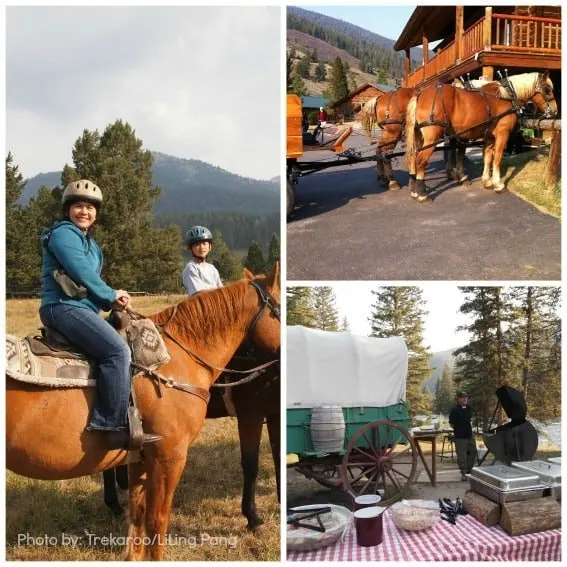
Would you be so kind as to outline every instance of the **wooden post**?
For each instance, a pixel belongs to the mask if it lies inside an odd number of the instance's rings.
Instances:
[[[494,67],[492,66],[483,66],[482,69],[482,74],[485,79],[491,82],[494,78]]]
[[[410,52],[410,48],[406,48],[405,51],[404,72],[404,85],[407,86],[410,72],[411,62]]]
[[[547,190],[552,191],[558,179],[560,167],[561,145],[561,132],[556,130],[553,131],[549,156],[545,172],[545,186]]]
[[[425,30],[423,30],[422,35],[422,39],[423,61],[424,66],[429,60],[429,54],[428,39],[426,35]]]
[[[483,32],[483,36],[484,50],[489,51],[491,50],[492,36],[492,7],[485,7],[485,15]]]
[[[463,30],[464,10],[464,6],[456,6],[456,20],[455,35],[456,57],[456,62],[460,62],[462,57],[463,49],[462,41],[464,29]]]

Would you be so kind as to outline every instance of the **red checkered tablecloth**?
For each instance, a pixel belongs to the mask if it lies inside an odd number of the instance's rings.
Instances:
[[[417,532],[411,532],[399,529],[393,524],[390,511],[386,511],[383,517],[384,535],[382,544],[374,547],[362,547],[357,545],[354,525],[342,539],[333,545],[319,550],[307,552],[288,552],[288,560],[293,561],[505,561],[509,560],[540,561],[561,561],[561,530],[554,530],[521,536],[511,537],[498,526],[487,528],[471,516],[460,516],[457,520],[457,526],[441,520],[431,529]]]

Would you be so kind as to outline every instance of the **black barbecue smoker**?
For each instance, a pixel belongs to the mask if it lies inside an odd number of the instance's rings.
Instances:
[[[532,424],[526,420],[527,410],[527,405],[523,394],[518,390],[509,386],[502,386],[495,391],[498,401],[488,429],[483,435],[484,442],[488,450],[479,465],[484,461],[489,452],[493,454],[496,460],[510,466],[512,461],[526,461],[531,460],[537,451],[538,443],[538,433]],[[510,421],[502,426],[492,429],[493,422],[499,407],[503,408]]]

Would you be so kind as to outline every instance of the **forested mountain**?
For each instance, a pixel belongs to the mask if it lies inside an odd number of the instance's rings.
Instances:
[[[458,347],[433,353],[430,359],[429,364],[432,369],[432,374],[423,384],[423,391],[435,394],[438,382],[442,376],[445,364],[447,364],[452,371],[455,363],[455,359],[453,353]]]
[[[199,160],[178,158],[158,152],[152,152],[154,160],[152,167],[152,183],[162,188],[160,198],[154,208],[154,212],[165,213],[177,213],[181,211],[189,213],[222,212],[232,212],[252,214],[260,214],[278,211],[280,206],[279,181],[269,180],[263,181],[245,178]],[[54,187],[60,184],[61,172],[41,173],[28,180],[19,202],[25,205],[41,186]]]
[[[299,31],[324,41],[347,52],[357,59],[362,70],[375,73],[379,69],[385,69],[391,78],[398,79],[403,77],[404,53],[392,51],[396,40],[384,37],[347,22],[301,8],[290,6],[287,10],[287,28]],[[412,60],[421,61],[423,51],[419,48],[412,48],[411,52]]]

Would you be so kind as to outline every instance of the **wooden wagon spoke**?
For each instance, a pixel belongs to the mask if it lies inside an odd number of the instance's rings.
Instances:
[[[379,451],[375,450],[378,448],[379,450],[379,445],[378,447],[368,440],[367,434],[366,430],[363,435],[364,439],[368,442],[368,446],[376,456],[376,457],[380,457],[381,453],[380,449]]]
[[[352,480],[352,482],[353,484],[357,482],[365,476],[369,477],[368,476],[368,473],[373,470],[377,470],[376,469],[375,465],[373,468],[367,469],[362,470],[360,474],[359,475],[355,477],[353,475]]]
[[[355,451],[365,456],[366,457],[372,458],[372,456],[366,451],[365,451],[358,447],[353,447],[353,451]]]
[[[410,475],[407,475],[403,473],[399,470],[392,467],[391,471],[396,473],[402,476],[408,480],[410,479]]]
[[[373,481],[374,475],[375,477],[378,473],[377,469],[375,474],[368,477],[366,482],[363,486],[360,492],[360,494],[364,494],[368,485]]]
[[[385,471],[386,474],[390,479],[397,490],[398,492],[402,492],[402,488],[398,483],[396,479],[391,473],[391,471]]]

